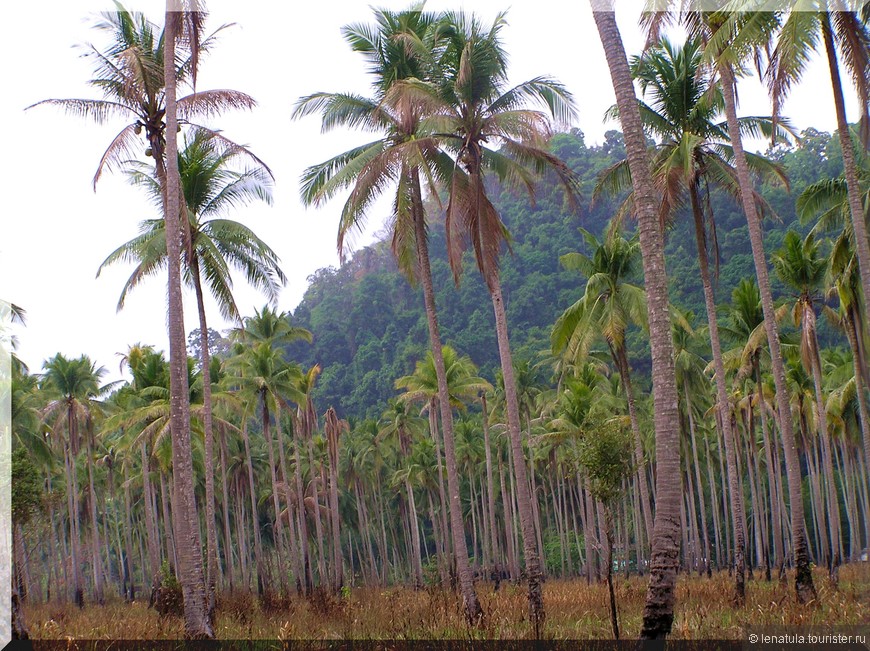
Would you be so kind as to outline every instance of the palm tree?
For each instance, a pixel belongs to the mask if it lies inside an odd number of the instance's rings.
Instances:
[[[839,298],[839,309],[836,315],[826,307],[825,309],[832,321],[845,331],[853,355],[858,403],[862,430],[865,461],[870,468],[870,408],[867,404],[866,388],[868,375],[866,362],[865,341],[866,310],[861,293],[861,283],[854,243],[854,235],[849,215],[849,202],[845,179],[840,177],[836,179],[825,179],[807,187],[798,198],[796,206],[799,217],[805,222],[818,216],[818,221],[811,232],[821,235],[824,231],[833,230],[838,233],[834,242],[830,258],[831,292]],[[858,173],[862,188],[862,203],[867,206],[867,182],[870,159],[865,152],[860,152]]]
[[[783,23],[773,50],[767,78],[773,100],[775,113],[779,110],[791,86],[799,81],[810,58],[811,51],[817,48],[820,35],[823,41],[831,79],[837,122],[838,135],[841,143],[849,213],[855,236],[855,246],[863,291],[865,312],[870,295],[870,247],[860,185],[856,153],[846,115],[843,88],[837,54],[839,48],[844,65],[851,77],[861,105],[862,138],[866,144],[870,127],[868,119],[868,102],[870,98],[870,32],[864,15],[843,8],[838,0],[817,0],[808,6],[802,6],[800,11],[791,11]]]
[[[831,540],[831,557],[826,559],[832,579],[836,579],[840,562],[839,553],[841,528],[838,497],[833,471],[833,464],[822,380],[822,366],[817,331],[816,307],[824,284],[828,263],[812,233],[803,239],[794,231],[789,231],[786,235],[782,249],[774,254],[772,261],[777,274],[786,286],[797,292],[792,310],[795,325],[799,327],[801,334],[800,348],[802,361],[809,368],[814,384],[818,432],[822,445],[822,453],[827,489],[829,532]]]
[[[66,438],[63,442],[63,450],[66,468],[71,547],[71,561],[73,570],[74,600],[80,608],[84,605],[79,544],[80,540],[80,525],[77,466],[76,462],[81,446],[80,426],[85,425],[88,451],[88,467],[92,474],[92,410],[95,406],[94,401],[103,391],[98,384],[106,369],[97,367],[86,355],[70,360],[59,353],[45,363],[44,386],[49,393],[56,396],[42,411],[42,419],[52,419],[52,432],[58,437],[63,428],[66,432]],[[92,562],[94,574],[94,597],[97,602],[103,603],[101,562],[99,548],[100,535],[96,515],[96,505],[93,482],[90,481],[90,516],[92,528]]]
[[[626,240],[616,228],[610,228],[603,242],[582,228],[581,233],[592,251],[591,257],[580,253],[568,253],[559,259],[564,268],[581,272],[587,279],[584,295],[561,314],[554,325],[551,337],[553,353],[563,355],[577,370],[588,355],[590,345],[600,336],[605,339],[627,399],[633,437],[636,482],[640,496],[647,540],[652,541],[653,522],[649,492],[645,475],[643,448],[625,340],[626,331],[631,324],[647,329],[646,296],[642,288],[627,281],[636,273],[640,251],[637,239]]]
[[[462,253],[466,238],[471,241],[478,268],[486,283],[493,304],[502,373],[504,378],[509,435],[512,448],[528,586],[530,616],[536,635],[540,634],[545,617],[541,588],[542,571],[536,543],[532,504],[523,452],[518,400],[499,273],[499,257],[508,233],[488,195],[485,186],[487,172],[494,172],[501,180],[521,186],[533,195],[534,173],[555,172],[573,199],[576,190],[575,179],[565,164],[545,149],[550,127],[547,114],[524,107],[530,100],[546,106],[555,119],[567,122],[574,117],[573,99],[561,84],[546,77],[538,77],[510,89],[506,87],[506,55],[498,35],[505,24],[504,14],[499,15],[487,31],[476,17],[459,13],[448,15],[449,32],[444,60],[444,80],[438,92],[442,105],[437,114],[445,148],[453,152],[456,163],[449,180],[449,201],[445,223],[448,245],[448,259],[457,283],[462,270]],[[452,455],[452,443],[445,438],[445,452]],[[492,148],[496,143],[501,145],[499,152]]]
[[[330,513],[333,542],[333,591],[339,594],[344,584],[343,561],[341,546],[341,540],[339,506],[338,489],[339,461],[339,439],[343,433],[349,430],[348,422],[339,419],[334,409],[330,407],[327,411],[325,417],[325,429],[328,445],[330,469]]]
[[[429,335],[438,381],[440,414],[444,435],[451,523],[456,564],[467,618],[473,622],[480,622],[483,614],[474,588],[459,508],[459,484],[455,460],[452,418],[429,260],[421,179],[432,179],[431,169],[438,155],[436,140],[420,128],[431,102],[411,93],[394,93],[401,80],[429,78],[434,43],[438,40],[441,18],[415,7],[403,12],[375,11],[377,26],[351,25],[344,29],[345,38],[354,50],[363,54],[370,65],[375,93],[372,99],[350,94],[318,93],[298,100],[294,118],[322,111],[324,131],[339,125],[361,127],[386,134],[383,138],[354,149],[306,170],[302,183],[302,199],[307,204],[324,202],[343,188],[352,187],[351,194],[344,206],[339,227],[338,248],[343,255],[345,239],[351,231],[361,228],[372,201],[394,182],[397,186],[391,223],[393,252],[403,273],[411,280],[422,283]]]
[[[646,292],[651,351],[656,445],[656,508],[649,581],[641,636],[644,640],[668,636],[673,622],[676,575],[680,544],[680,503],[681,499],[678,396],[675,379],[663,237],[659,227],[658,208],[642,123],[628,63],[615,17],[613,2],[606,0],[589,0],[610,71],[626,145],[627,156],[633,184]]]
[[[238,321],[240,317],[232,293],[231,266],[242,272],[250,283],[263,290],[272,301],[276,300],[279,284],[286,280],[279,266],[277,255],[249,229],[240,223],[220,217],[224,212],[257,199],[271,203],[271,175],[268,169],[245,148],[227,145],[198,130],[179,153],[178,160],[181,188],[187,213],[190,242],[183,255],[183,273],[186,284],[193,286],[197,300],[200,338],[200,368],[210,369],[210,357],[203,291],[203,282],[208,285],[224,317]],[[123,306],[128,293],[144,279],[163,270],[167,264],[165,226],[163,218],[142,221],[139,236],[119,247],[102,263],[97,275],[107,266],[122,261],[136,261],[137,265],[123,288],[118,304],[119,311]],[[207,560],[206,573],[210,613],[214,610],[217,564],[214,501],[214,468],[211,383],[204,381],[204,398]],[[126,171],[132,183],[144,187],[152,200],[160,206],[163,194],[160,181],[146,165],[137,161],[129,161]],[[255,166],[242,172],[230,169],[234,160],[241,157],[253,161]]]
[[[728,413],[727,389],[716,313],[714,288],[709,267],[709,249],[717,250],[715,222],[708,202],[704,203],[703,186],[724,188],[732,196],[739,196],[736,174],[731,164],[732,154],[725,125],[720,122],[723,101],[702,61],[702,48],[699,40],[690,39],[680,49],[664,39],[633,61],[633,73],[639,81],[643,93],[653,99],[650,104],[639,102],[642,122],[649,132],[661,139],[653,159],[654,181],[662,196],[660,218],[667,222],[688,197],[694,222],[700,272],[704,294],[715,373],[718,418],[717,423],[724,438],[731,500],[735,551],[735,598],[738,603],[745,602],[744,533],[742,529],[743,508],[735,457],[735,439]],[[771,179],[784,181],[784,172],[762,157],[749,155],[753,170]],[[771,134],[775,126],[772,118],[741,118],[740,125],[745,132]],[[610,175],[614,184],[619,178],[615,168]],[[764,200],[757,196],[759,203],[766,206]]]
[[[394,437],[398,440],[399,446],[400,458],[406,460],[410,455],[414,437],[419,431],[422,425],[421,419],[413,415],[409,410],[409,401],[401,400],[391,400],[386,411],[381,416],[382,423],[376,440],[380,441],[387,437]],[[417,509],[410,474],[406,473],[403,478],[408,504],[408,512],[412,541],[412,565],[414,576],[414,587],[420,590],[423,586],[423,573],[421,553],[421,545]]]
[[[804,604],[816,598],[810,567],[801,490],[801,472],[796,440],[789,406],[785,372],[762,235],[761,221],[756,201],[750,167],[743,145],[737,111],[735,71],[757,44],[763,44],[770,33],[770,23],[776,18],[767,14],[732,14],[712,13],[688,15],[694,29],[710,37],[707,50],[714,61],[721,80],[728,132],[733,150],[742,206],[747,219],[756,274],[760,293],[774,380],[779,422],[784,448],[788,484],[794,561],[796,568],[795,588],[798,599]]]
[[[109,37],[111,45],[101,50],[93,45],[87,45],[86,57],[93,61],[96,75],[89,84],[102,90],[105,99],[76,98],[43,100],[27,108],[44,105],[57,106],[74,115],[89,118],[100,124],[117,117],[127,122],[103,154],[94,177],[94,187],[105,171],[123,168],[131,157],[138,153],[138,140],[143,133],[147,144],[146,155],[154,158],[159,178],[163,176],[168,119],[165,80],[186,84],[195,81],[199,56],[208,53],[217,40],[217,35],[228,26],[223,26],[206,38],[197,37],[197,50],[188,49],[164,60],[164,53],[170,45],[166,34],[142,13],[129,11],[117,1],[116,11],[103,13],[95,28]],[[257,104],[250,96],[235,90],[195,90],[175,101],[179,120],[219,140],[224,138],[217,132],[189,121],[218,114],[227,109],[251,109]]]
[[[172,0],[167,0],[163,66],[165,85],[165,134],[157,132],[155,153],[157,177],[164,179],[164,211],[168,268],[168,312],[170,383],[170,422],[172,435],[174,503],[174,529],[178,542],[178,567],[184,601],[185,637],[189,639],[210,639],[214,637],[213,615],[210,610],[202,560],[201,542],[194,491],[190,428],[190,412],[188,378],[185,372],[187,359],[183,318],[183,305],[181,287],[181,241],[189,241],[189,234],[181,222],[182,210],[177,141],[178,125],[176,58],[176,43],[186,36],[191,46],[194,81],[199,52],[199,36],[204,15],[196,10],[187,12],[171,11]],[[159,141],[164,134],[165,140],[165,163]]]

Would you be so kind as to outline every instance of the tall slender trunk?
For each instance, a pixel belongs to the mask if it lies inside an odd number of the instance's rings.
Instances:
[[[631,373],[626,351],[624,345],[617,348],[611,347],[611,353],[618,371],[627,400],[631,425],[636,467],[636,481],[639,488],[641,504],[645,527],[646,540],[651,542],[653,535],[653,518],[650,503],[649,487],[646,480],[643,448],[639,423],[631,378]]]
[[[846,115],[843,91],[832,30],[829,11],[822,11],[821,16],[821,25],[831,80],[836,113],[838,134],[841,145],[845,178],[856,252],[859,264],[859,270],[864,297],[864,313],[869,315],[868,302],[870,298],[870,242],[868,242],[868,234],[852,140]],[[870,461],[870,447],[865,447],[865,451]]]
[[[735,83],[732,69],[728,62],[723,62],[718,67],[722,80],[728,130],[733,149],[742,203],[748,224],[755,268],[758,281],[775,385],[780,428],[782,435],[788,481],[794,561],[796,566],[795,591],[800,602],[805,604],[816,597],[810,566],[801,493],[801,474],[799,458],[788,399],[789,394],[786,379],[763,242],[761,225],[755,200],[750,172],[742,143],[736,111]]]
[[[512,514],[512,496],[506,489],[503,466],[501,458],[499,458],[499,473],[505,528],[505,546],[506,546],[511,578],[515,581],[519,580],[519,563],[517,557],[517,552],[515,548],[513,535],[514,525]]]
[[[620,639],[616,601],[613,583],[613,564],[612,560],[613,552],[613,519],[610,505],[606,505],[604,509],[605,514],[606,560],[606,576],[609,599],[609,603],[610,621],[613,634],[616,640]]]
[[[851,310],[845,328],[850,347],[852,351],[856,390],[856,397],[859,408],[859,417],[862,437],[865,462],[870,468],[870,407],[868,409],[866,388],[864,381],[864,375],[862,371],[860,341],[858,335],[858,320],[856,316],[856,310]]]
[[[94,486],[93,457],[93,423],[89,416],[86,421],[87,457],[89,492],[89,506],[91,525],[91,535],[92,567],[94,579],[94,600],[100,605],[104,605],[103,580],[100,537],[97,515],[96,493]]]
[[[324,541],[323,526],[320,510],[320,491],[318,487],[320,483],[320,479],[315,472],[315,457],[313,443],[313,432],[306,429],[307,445],[310,464],[311,477],[309,483],[312,490],[312,496],[314,504],[314,512],[315,534],[317,541],[317,548],[318,556],[317,560],[318,576],[318,581],[320,585],[324,585],[328,580],[326,576],[325,565]]]
[[[710,275],[702,207],[699,195],[697,181],[690,185],[690,198],[694,221],[696,242],[715,372],[716,398],[716,408],[720,417],[715,421],[720,427],[724,443],[726,455],[727,478],[730,489],[732,524],[734,539],[735,588],[734,599],[735,603],[741,606],[745,604],[745,533],[742,522],[743,506],[743,492],[738,480],[736,469],[735,439],[729,415],[729,403],[725,371],[719,334],[714,292]]]
[[[704,570],[709,578],[711,575],[711,551],[708,531],[704,490],[701,474],[701,468],[697,451],[696,434],[691,404],[688,399],[689,394],[688,383],[684,378],[684,391],[687,398],[686,403],[686,410],[688,415],[690,440],[695,472],[695,479],[698,491],[702,533],[703,533],[704,553]]]
[[[216,602],[217,547],[214,476],[214,446],[212,396],[210,372],[210,355],[208,337],[208,328],[206,318],[198,255],[193,251],[189,260],[190,270],[194,285],[199,320],[200,340],[200,359],[203,382],[204,463],[206,502],[205,506],[206,534],[206,563],[205,572],[206,580],[207,612],[211,626],[214,627]]]
[[[413,203],[413,213],[419,277],[423,287],[424,303],[438,387],[438,400],[444,439],[444,447],[449,498],[450,524],[452,534],[454,555],[466,619],[476,624],[481,622],[484,614],[475,591],[465,537],[460,497],[460,484],[456,464],[452,408],[450,402],[441,341],[436,313],[436,307],[428,251],[424,209],[421,194],[419,178],[416,169],[412,171]]]
[[[299,520],[300,544],[304,575],[304,589],[306,594],[310,594],[313,588],[313,578],[309,552],[307,518],[304,500],[304,490],[302,478],[301,459],[301,437],[297,427],[294,427],[294,433],[295,477],[297,500],[297,516]],[[301,423],[301,418],[296,421]]]
[[[176,40],[180,33],[182,13],[173,10],[173,0],[167,0],[164,44],[165,114],[165,178],[164,215],[166,222],[166,235],[168,278],[168,315],[170,374],[170,427],[172,436],[175,533],[180,544],[178,552],[179,574],[184,600],[185,638],[190,639],[212,639],[214,635],[207,608],[205,578],[203,572],[201,541],[194,492],[190,428],[190,412],[180,267],[182,234],[180,182],[178,168],[176,93]],[[154,150],[158,168],[164,165],[161,151]]]
[[[784,579],[785,557],[781,523],[782,519],[778,486],[778,450],[775,437],[769,435],[766,407],[763,396],[763,388],[758,357],[760,353],[756,353],[753,362],[753,373],[756,384],[756,400],[760,416],[767,468],[767,477],[771,509],[771,520],[774,550],[773,554],[779,579]]]
[[[136,593],[133,560],[133,548],[132,539],[131,506],[130,490],[127,465],[125,464],[123,468],[124,484],[124,538],[125,550],[124,569],[127,576],[127,592],[126,597],[130,602],[134,601]]]
[[[335,593],[339,593],[344,585],[343,560],[341,545],[341,539],[338,492],[339,458],[339,438],[342,428],[334,409],[330,408],[326,415],[326,431],[328,442],[328,450],[330,473],[330,509],[332,536],[333,560],[333,589]]]
[[[267,447],[271,484],[272,499],[275,516],[274,522],[275,538],[275,547],[277,559],[279,586],[282,594],[287,594],[287,568],[284,561],[284,552],[283,529],[280,514],[281,514],[273,440],[271,432],[271,422],[270,411],[268,407],[268,396],[266,388],[260,390],[262,424],[264,437]]]
[[[656,507],[650,569],[650,579],[644,611],[641,639],[655,639],[667,636],[671,632],[676,591],[676,572],[679,560],[680,534],[680,490],[679,417],[663,241],[645,139],[630,71],[615,16],[612,0],[591,0],[595,19],[610,71],[625,139],[628,163],[633,181],[649,319],[656,443]]]
[[[494,485],[488,415],[486,396],[482,393],[481,397],[482,415],[482,424],[484,435],[485,456],[487,481],[488,518],[492,559],[492,575],[497,585],[500,579],[500,569],[498,539],[495,521],[495,500]]]
[[[262,547],[262,541],[260,532],[252,458],[247,423],[247,414],[243,413],[241,429],[248,473],[249,486],[248,486],[251,505],[252,528],[254,533],[254,548],[257,577],[257,591],[260,596],[268,589],[268,578],[265,570]]]
[[[77,436],[75,416],[70,407],[67,420],[68,430],[68,440],[64,455],[66,467],[67,487],[67,501],[69,521],[70,541],[70,557],[73,579],[74,601],[80,608],[84,608],[84,592],[79,550],[80,540],[77,523],[79,519],[78,488],[76,461],[74,451],[77,447],[75,440]]]
[[[235,570],[233,558],[233,549],[230,524],[230,506],[227,467],[228,452],[226,442],[226,433],[223,427],[220,430],[220,462],[222,497],[223,529],[224,529],[224,546],[226,570],[230,592],[234,592],[234,580]]]
[[[160,583],[160,554],[157,533],[157,515],[154,509],[154,498],[150,478],[150,461],[147,454],[146,445],[143,440],[140,451],[141,455],[145,510],[145,520],[148,558],[151,577],[151,590],[148,604],[153,606],[153,602],[156,597],[156,591]]]
[[[831,540],[831,555],[829,559],[829,570],[830,578],[836,583],[841,559],[839,551],[841,544],[841,523],[838,493],[835,481],[832,452],[827,424],[827,417],[823,387],[822,373],[818,339],[816,331],[816,318],[814,309],[811,305],[805,304],[804,311],[804,327],[808,329],[807,335],[811,349],[810,359],[818,421],[818,428],[822,451],[822,462],[826,487],[829,517],[828,521]]]
[[[505,391],[505,403],[508,422],[508,432],[512,453],[514,473],[516,480],[517,500],[528,588],[529,612],[536,638],[540,638],[546,616],[541,586],[542,572],[535,531],[534,514],[525,458],[522,445],[517,390],[509,341],[505,308],[497,270],[490,270],[488,281],[495,317],[497,338]]]

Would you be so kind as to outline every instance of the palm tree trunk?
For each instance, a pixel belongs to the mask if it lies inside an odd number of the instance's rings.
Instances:
[[[704,570],[709,578],[711,575],[711,551],[707,523],[704,490],[701,474],[701,469],[697,449],[696,439],[697,435],[695,430],[694,417],[689,397],[690,395],[687,380],[684,378],[684,390],[686,397],[686,410],[688,415],[690,440],[695,472],[695,481],[697,486],[704,548]]]
[[[261,416],[264,437],[267,447],[272,493],[272,499],[275,517],[274,521],[275,539],[275,548],[277,555],[279,586],[282,594],[287,595],[287,568],[284,561],[284,552],[283,529],[280,514],[281,514],[273,440],[271,432],[271,424],[270,411],[268,407],[268,397],[265,389],[260,391],[261,405]]]
[[[94,582],[94,600],[100,605],[104,605],[104,598],[102,581],[103,577],[102,567],[100,537],[97,515],[96,495],[94,487],[92,432],[92,421],[88,417],[87,424],[87,456],[89,491],[89,504],[92,540],[91,545]]]
[[[823,391],[823,383],[818,340],[816,329],[816,318],[814,310],[811,306],[807,305],[804,310],[805,314],[805,327],[809,329],[807,334],[811,349],[810,358],[818,419],[819,436],[821,440],[822,458],[827,494],[829,518],[829,527],[831,539],[831,554],[829,566],[830,579],[836,584],[841,557],[839,552],[841,545],[841,524],[838,492],[836,487],[833,467],[832,452],[827,424],[827,416]]]
[[[317,548],[318,556],[317,560],[318,576],[318,583],[322,586],[328,581],[325,570],[325,556],[323,543],[324,539],[322,519],[320,512],[320,492],[318,488],[320,480],[315,471],[315,457],[312,437],[314,433],[306,430],[307,444],[311,475],[309,483],[312,489],[314,506],[315,535],[317,539]]]
[[[203,384],[204,463],[206,502],[205,506],[206,534],[206,580],[207,612],[211,626],[214,627],[216,602],[217,548],[214,477],[214,445],[209,341],[198,257],[195,252],[190,256],[189,263],[194,285],[199,320],[200,340],[200,360]]]
[[[151,576],[151,590],[149,600],[149,606],[153,604],[156,597],[156,591],[160,583],[160,554],[157,533],[157,515],[154,509],[154,498],[150,478],[149,458],[147,454],[146,445],[144,441],[141,446],[141,456],[145,510],[145,520],[148,557]]]
[[[650,332],[656,442],[656,507],[650,569],[650,579],[644,612],[641,639],[654,639],[668,636],[672,626],[680,542],[680,486],[679,419],[663,241],[643,130],[631,75],[611,2],[592,1],[594,13],[594,17],[608,62],[624,134],[628,162],[633,182],[646,290]]]
[[[460,497],[460,485],[456,464],[452,409],[450,402],[441,341],[436,313],[436,307],[428,251],[424,211],[418,174],[414,169],[412,180],[414,225],[418,265],[418,273],[423,289],[425,310],[438,387],[438,400],[443,431],[450,518],[454,555],[459,582],[464,604],[465,615],[469,622],[480,624],[483,614],[474,586],[465,537]]]
[[[224,538],[225,561],[230,593],[234,592],[234,582],[235,568],[233,558],[233,549],[230,524],[230,508],[229,492],[227,472],[227,465],[228,454],[226,442],[226,431],[221,427],[220,434],[220,461],[222,496],[222,503]]]
[[[730,490],[733,536],[734,534],[735,592],[734,597],[735,603],[741,606],[745,604],[745,532],[742,525],[742,515],[744,511],[741,488],[739,484],[736,468],[735,439],[729,415],[729,403],[725,371],[719,334],[714,292],[710,276],[702,208],[699,196],[697,183],[693,183],[690,188],[690,197],[694,220],[696,243],[714,365],[716,390],[716,408],[720,417],[715,421],[720,427],[725,446],[727,475]]]
[[[500,569],[498,539],[495,521],[495,498],[491,448],[489,430],[487,404],[485,394],[481,394],[482,418],[482,424],[484,435],[485,456],[487,480],[488,519],[492,560],[492,574],[494,579],[498,584]]]
[[[769,436],[766,407],[763,397],[763,389],[757,353],[753,363],[754,370],[753,374],[756,384],[756,401],[760,415],[762,432],[767,468],[768,489],[771,508],[771,519],[774,550],[773,554],[778,576],[781,581],[784,577],[785,558],[781,522],[780,501],[778,491],[778,467],[774,460],[779,458],[775,438]]]
[[[249,484],[249,492],[251,507],[252,528],[254,535],[254,545],[255,561],[257,572],[257,591],[260,596],[268,589],[268,579],[265,570],[262,547],[262,543],[259,526],[257,506],[256,492],[250,443],[247,426],[247,414],[242,414],[242,436],[244,445]]]
[[[646,540],[651,541],[653,534],[653,518],[650,505],[649,487],[646,480],[643,448],[640,429],[627,356],[624,346],[616,348],[610,346],[612,355],[614,359],[627,400],[632,431],[636,468],[636,481],[639,488],[642,509],[645,527]]]
[[[297,535],[295,509],[291,495],[291,488],[288,476],[283,433],[281,423],[281,402],[276,402],[276,437],[281,475],[281,479],[284,489],[284,496],[287,507],[287,530],[290,548],[289,553],[291,558],[290,563],[295,579],[297,594],[304,594],[303,584],[304,568],[300,550],[302,543],[297,541]],[[292,412],[290,415],[292,420]]]
[[[606,561],[606,577],[609,599],[609,605],[610,621],[614,639],[619,640],[620,638],[615,594],[613,584],[613,564],[612,560],[613,552],[613,520],[610,507],[609,505],[604,508],[605,513]]]
[[[838,134],[841,145],[848,200],[861,281],[864,297],[864,313],[869,315],[868,302],[870,298],[870,243],[868,243],[868,235],[852,140],[846,115],[842,85],[832,31],[829,12],[824,10],[821,14],[821,26],[830,73],[838,127]]]
[[[78,485],[74,449],[74,437],[76,436],[75,417],[70,409],[68,413],[68,445],[64,445],[67,483],[67,495],[70,537],[70,555],[73,579],[74,601],[80,608],[84,608],[84,594],[83,581],[80,562],[79,545],[80,540],[77,526],[79,509],[78,504]]]
[[[301,461],[301,454],[300,450],[301,446],[300,434],[297,427],[294,427],[295,478],[297,499],[297,516],[299,520],[300,544],[303,565],[305,593],[310,594],[313,588],[313,578],[309,551],[308,536],[307,517],[304,499],[304,490],[302,478]]]
[[[719,66],[724,94],[728,130],[733,149],[742,203],[748,224],[770,353],[786,463],[791,511],[791,523],[794,559],[796,567],[795,590],[800,603],[806,603],[817,597],[810,568],[801,492],[800,464],[789,404],[785,373],[764,248],[760,220],[755,202],[752,182],[737,120],[734,76],[729,63],[723,62]]]
[[[857,331],[857,322],[851,310],[845,328],[850,347],[852,351],[856,390],[856,397],[859,408],[859,417],[862,437],[865,462],[870,468],[870,408],[868,410],[866,389],[861,364],[861,353]]]
[[[495,317],[497,338],[505,392],[505,404],[508,423],[508,431],[513,460],[514,476],[516,480],[517,502],[528,586],[529,613],[536,639],[540,638],[546,616],[541,586],[542,572],[536,538],[533,507],[525,458],[522,445],[517,390],[509,341],[505,309],[497,270],[490,270],[488,281]]]
[[[512,495],[506,489],[503,465],[500,457],[499,460],[499,472],[505,527],[505,546],[507,550],[508,562],[510,569],[511,579],[515,581],[519,580],[520,575],[516,549],[514,543],[514,524],[512,514]]]
[[[172,10],[173,0],[167,0],[164,46],[165,112],[166,127],[164,216],[166,223],[166,235],[168,278],[168,315],[170,374],[170,427],[172,436],[175,533],[179,541],[178,568],[184,600],[185,638],[190,639],[212,639],[214,635],[207,608],[205,578],[203,572],[201,541],[194,493],[192,456],[190,434],[190,412],[180,267],[182,231],[180,182],[178,168],[176,93],[176,40],[180,32],[182,16],[181,12]],[[158,168],[163,166],[162,152],[154,150]]]

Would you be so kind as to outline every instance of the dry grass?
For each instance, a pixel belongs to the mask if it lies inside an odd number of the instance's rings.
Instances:
[[[343,601],[325,597],[311,601],[295,598],[263,603],[246,594],[223,596],[218,610],[217,635],[223,639],[471,639],[521,639],[530,637],[524,588],[503,583],[500,592],[493,592],[490,583],[477,586],[487,618],[482,628],[470,629],[464,622],[456,595],[439,590],[414,591],[406,588],[362,588],[353,590],[349,599]],[[673,639],[738,639],[744,626],[853,625],[870,623],[870,564],[843,566],[838,590],[833,589],[822,570],[815,573],[819,602],[803,606],[796,603],[791,586],[757,580],[747,583],[748,597],[746,608],[736,610],[730,602],[732,580],[724,572],[707,578],[680,576]],[[81,611],[70,605],[30,604],[25,615],[34,639],[178,639],[184,635],[179,617],[161,617],[144,602],[119,602],[100,607],[89,606]],[[548,581],[543,588],[548,616],[545,635],[553,639],[610,639],[605,585],[588,586],[583,581]],[[627,636],[636,635],[640,628],[646,580],[634,577],[616,580],[621,628]]]

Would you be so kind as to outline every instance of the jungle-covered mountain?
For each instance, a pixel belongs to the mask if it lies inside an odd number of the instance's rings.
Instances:
[[[324,268],[309,277],[309,287],[293,314],[294,324],[311,330],[314,343],[294,343],[289,356],[305,367],[319,364],[322,370],[314,396],[319,408],[335,407],[343,416],[362,417],[380,415],[387,400],[396,395],[394,380],[413,371],[415,362],[424,357],[428,343],[421,289],[411,286],[397,269],[386,239],[357,251],[341,268]],[[502,257],[502,278],[511,342],[517,360],[539,361],[549,350],[550,329],[558,316],[580,297],[586,279],[561,267],[558,257],[572,251],[584,251],[580,227],[600,236],[616,213],[623,197],[592,197],[601,172],[626,156],[620,131],[608,131],[603,145],[587,146],[581,130],[554,134],[550,148],[580,177],[583,195],[578,205],[569,205],[554,178],[540,181],[533,201],[524,193],[494,187],[491,196],[511,236],[510,252]],[[433,278],[443,341],[474,360],[483,376],[494,382],[499,363],[491,301],[469,251],[458,287],[448,267],[443,224],[444,206],[431,198],[428,203],[430,219],[429,235]],[[812,224],[800,225],[795,214],[795,200],[802,190],[817,179],[837,177],[843,169],[837,137],[811,128],[802,132],[798,143],[770,148],[765,154],[785,167],[791,185],[787,188],[764,185],[760,191],[777,215],[765,220],[765,249],[770,252],[779,248],[789,228],[805,233]],[[715,219],[719,259],[717,303],[727,303],[740,280],[754,275],[746,218],[733,199],[721,192],[711,191],[708,197]],[[703,318],[704,310],[693,227],[686,207],[667,228],[666,247],[671,302]],[[642,387],[649,372],[649,352],[644,334],[635,328],[629,334],[630,361]],[[775,295],[782,295],[782,287],[772,275]],[[631,217],[624,218],[624,230],[633,231]]]

